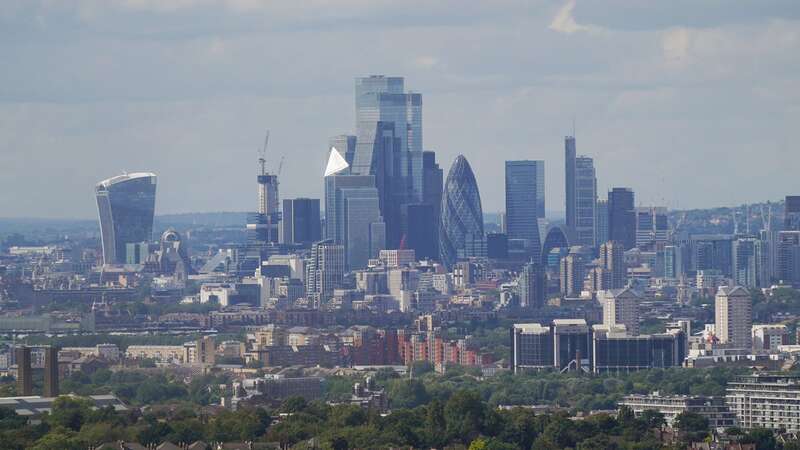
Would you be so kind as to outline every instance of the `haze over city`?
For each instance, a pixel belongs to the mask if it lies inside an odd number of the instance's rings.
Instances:
[[[636,204],[684,209],[780,199],[795,187],[800,154],[792,133],[800,115],[800,4],[793,1],[702,2],[580,1],[404,2],[364,1],[320,2],[77,0],[58,2],[11,0],[0,5],[0,53],[5,61],[0,80],[0,217],[95,218],[94,186],[98,181],[123,171],[151,171],[159,174],[157,213],[253,210],[257,152],[268,128],[271,132],[267,163],[274,171],[283,155],[282,196],[320,198],[329,136],[354,132],[353,78],[372,74],[403,75],[409,90],[424,93],[424,149],[435,150],[445,174],[457,153],[468,157],[480,188],[485,213],[503,210],[503,160],[528,159],[545,160],[548,210],[564,211],[563,136],[576,132],[578,152],[594,156],[600,193],[618,185],[636,189]]]

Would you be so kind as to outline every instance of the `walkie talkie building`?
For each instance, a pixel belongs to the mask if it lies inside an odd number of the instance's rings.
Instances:
[[[152,235],[155,205],[156,183],[156,175],[152,173],[134,173],[120,175],[100,182],[96,186],[96,195],[99,215],[104,264],[126,264],[126,245],[130,243],[138,243],[152,240]]]
[[[445,183],[442,203],[440,233],[440,255],[441,261],[449,270],[458,259],[486,256],[482,208],[478,186],[471,167],[463,155],[459,155],[454,162],[449,172]]]

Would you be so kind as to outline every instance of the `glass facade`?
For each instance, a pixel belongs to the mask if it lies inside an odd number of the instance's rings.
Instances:
[[[505,188],[506,228],[509,239],[522,239],[526,241],[527,257],[532,258],[537,257],[541,251],[541,244],[538,227],[539,210],[539,195],[543,188],[539,183],[540,168],[544,166],[544,161],[505,161]]]
[[[458,259],[476,256],[485,256],[485,246],[481,246],[479,242],[485,242],[482,209],[479,191],[473,172],[467,160],[463,155],[458,155],[448,174],[445,184],[441,210],[440,241],[440,255],[441,261],[449,270]],[[482,247],[484,254],[479,254]]]
[[[557,248],[568,249],[569,247],[569,242],[567,238],[567,235],[563,229],[559,226],[553,226],[547,233],[543,244],[541,260],[543,264],[548,265],[548,258],[552,250]]]
[[[128,243],[150,242],[152,238],[155,205],[156,183],[156,176],[151,173],[135,173],[122,175],[105,180],[97,184],[96,191],[103,251],[103,259],[105,264],[125,264],[127,259],[126,248]]]
[[[633,190],[626,188],[614,188],[608,194],[608,204],[609,218],[608,222],[609,234],[609,240],[619,242],[624,245],[625,251],[636,246],[636,217],[634,203],[634,195]]]

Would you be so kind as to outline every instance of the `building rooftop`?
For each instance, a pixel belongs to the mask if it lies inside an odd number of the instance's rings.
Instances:
[[[98,183],[96,187],[103,187],[107,188],[112,185],[131,180],[143,178],[154,178],[157,176],[153,173],[149,172],[136,172],[132,173],[126,173],[106,179]]]

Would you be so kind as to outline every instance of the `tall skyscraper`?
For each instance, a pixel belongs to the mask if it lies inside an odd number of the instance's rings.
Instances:
[[[534,258],[541,253],[541,243],[538,226],[538,213],[539,183],[538,177],[540,173],[539,167],[543,167],[544,161],[505,161],[505,201],[508,238],[523,240],[528,251],[528,259]]]
[[[752,349],[752,300],[748,290],[740,286],[734,287],[720,287],[715,297],[715,330],[716,336],[721,344],[728,344],[736,348]]]
[[[24,346],[20,346],[15,349],[15,356],[17,367],[17,377],[16,384],[17,396],[28,396],[32,395],[32,375],[31,352],[31,348]]]
[[[544,306],[546,302],[546,279],[544,267],[537,261],[525,264],[521,270],[518,282],[519,304],[520,308],[540,308]]]
[[[616,325],[624,325],[626,329],[627,334],[634,336],[639,335],[639,306],[640,296],[633,290],[629,288],[613,289],[603,291],[599,300],[603,308],[603,326],[612,328]]]
[[[592,157],[577,156],[575,138],[571,136],[566,136],[565,141],[566,221],[567,226],[571,233],[575,244],[592,247],[596,246],[595,237],[596,232],[595,228],[597,192],[596,174]]]
[[[800,231],[800,196],[786,196],[785,201],[785,208],[784,229],[788,231]]]
[[[57,397],[59,394],[59,378],[58,355],[58,347],[49,346],[44,348],[45,361],[44,362],[44,397]]]
[[[601,246],[599,251],[600,255],[600,261],[606,279],[603,280],[603,287],[606,289],[620,289],[625,287],[627,276],[627,270],[624,261],[624,249],[621,243],[616,241],[608,241]]]
[[[442,201],[440,232],[440,257],[443,264],[450,270],[458,259],[476,256],[485,256],[485,242],[481,201],[477,183],[472,170],[464,155],[459,155],[455,160],[449,171],[445,185]]]
[[[422,144],[422,94],[404,92],[404,81],[402,77],[371,76],[356,79],[355,93],[357,137],[351,172],[356,175],[371,175],[375,177],[375,186],[379,191],[380,208],[387,227],[387,244],[395,249],[402,237],[401,220],[401,208],[403,204],[421,202],[424,190],[424,158]]]
[[[104,264],[126,264],[126,244],[133,243],[148,242],[152,240],[152,235],[155,205],[156,183],[156,175],[151,173],[133,173],[121,175],[104,180],[96,185],[96,195],[98,207]]]
[[[608,193],[609,227],[609,240],[617,241],[623,244],[625,251],[636,246],[636,218],[634,204],[634,195],[633,190],[626,188],[614,188]]]
[[[297,244],[308,245],[321,239],[320,203],[320,199],[300,198],[295,199],[287,199],[283,200],[282,225],[282,242],[288,244]]]
[[[769,256],[767,243],[756,238],[739,238],[733,241],[732,254],[734,283],[748,288],[769,287],[771,281],[768,274],[769,262]]]
[[[330,238],[313,244],[309,261],[305,268],[306,272],[305,278],[307,295],[313,300],[316,307],[326,303],[332,296],[334,289],[341,287],[344,278],[345,268],[345,249],[343,245],[334,243]]]
[[[261,173],[257,176],[258,190],[258,214],[264,217],[263,224],[266,242],[271,243],[277,243],[279,240],[279,225],[281,218],[279,207],[279,203],[278,176],[267,172],[265,168],[265,160],[260,158],[261,166]]]
[[[565,136],[565,202],[566,225],[570,231],[574,231],[577,223],[576,216],[575,182],[576,160],[576,145],[574,136]]]

